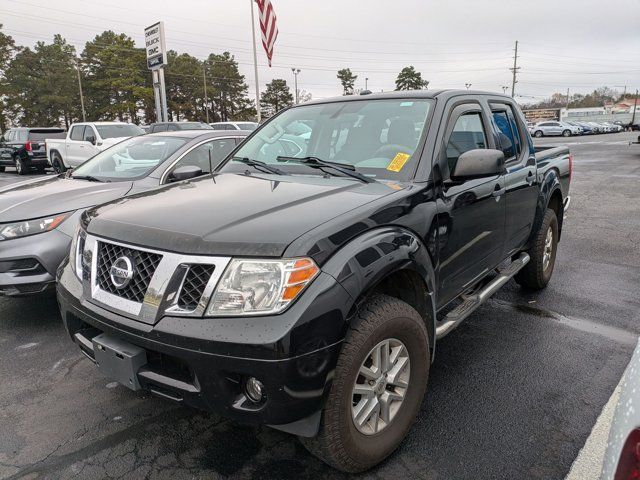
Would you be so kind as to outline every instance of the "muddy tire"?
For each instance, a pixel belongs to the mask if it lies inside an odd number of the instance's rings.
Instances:
[[[398,447],[411,427],[419,410],[425,393],[430,365],[430,354],[428,334],[424,321],[418,312],[406,303],[393,297],[378,295],[366,302],[353,319],[339,357],[331,390],[322,414],[319,434],[314,438],[300,438],[301,442],[309,451],[328,464],[342,471],[351,473],[362,472],[381,462]]]
[[[533,240],[532,248],[528,251],[530,257],[530,261],[515,277],[516,282],[522,286],[530,289],[537,290],[545,288],[549,282],[553,273],[557,249],[558,239],[558,221],[555,213],[552,209],[547,209],[540,227]]]

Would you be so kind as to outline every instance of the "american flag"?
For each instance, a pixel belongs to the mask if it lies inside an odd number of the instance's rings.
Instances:
[[[276,23],[276,15],[270,0],[256,0],[260,14],[260,25],[262,33],[262,43],[268,59],[269,66],[271,67],[272,62],[273,50],[276,39],[278,35],[278,29]]]

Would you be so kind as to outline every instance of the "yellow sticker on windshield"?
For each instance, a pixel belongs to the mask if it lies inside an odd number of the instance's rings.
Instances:
[[[396,172],[400,172],[410,157],[409,154],[398,152],[389,164],[386,169],[390,171]]]

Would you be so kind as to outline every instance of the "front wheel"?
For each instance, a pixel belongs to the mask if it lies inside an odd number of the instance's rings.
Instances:
[[[543,132],[541,130],[537,130],[536,132],[535,130],[534,136],[537,138],[539,138],[543,136]]]
[[[564,130],[562,134],[564,138],[565,137],[570,137],[571,135],[571,131],[569,130]]]
[[[309,451],[331,466],[345,472],[355,473],[364,471],[376,465],[393,452],[404,439],[415,419],[425,393],[430,364],[429,338],[424,320],[417,311],[403,301],[384,295],[379,295],[366,302],[352,321],[339,357],[331,390],[323,411],[319,434],[314,438],[300,438],[302,442]]]
[[[18,174],[19,175],[24,175],[27,173],[28,169],[23,159],[19,157],[15,157],[14,162],[15,167]]]
[[[550,281],[554,268],[557,249],[558,237],[558,221],[555,213],[552,209],[547,209],[540,227],[533,240],[532,246],[529,251],[530,259],[529,263],[516,274],[515,279],[517,283],[524,287],[536,290],[544,289]]]

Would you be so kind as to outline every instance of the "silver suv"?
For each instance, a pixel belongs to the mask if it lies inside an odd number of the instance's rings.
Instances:
[[[530,129],[530,133],[534,136],[539,138],[545,136],[560,136],[568,137],[574,135],[579,135],[583,132],[581,128],[557,121],[543,121],[545,122],[540,122]]]

